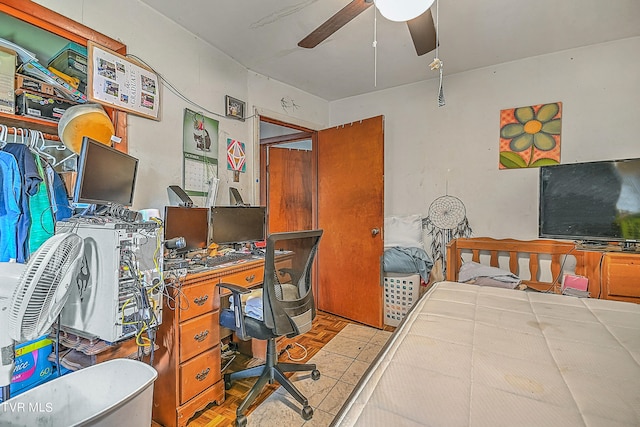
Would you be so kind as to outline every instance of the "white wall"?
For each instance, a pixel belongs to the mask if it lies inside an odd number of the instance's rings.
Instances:
[[[426,214],[432,201],[443,194],[458,196],[465,204],[474,235],[531,239],[537,236],[538,170],[498,170],[499,111],[503,109],[559,101],[563,102],[562,163],[603,159],[640,157],[637,126],[640,121],[638,98],[640,91],[640,37],[531,58],[451,76],[446,75],[446,53],[441,55],[445,65],[445,107],[437,108],[437,79],[337,101],[330,103],[292,87],[245,69],[232,59],[136,0],[113,0],[107,3],[84,0],[36,0],[41,4],[126,44],[129,53],[140,56],[186,96],[209,110],[222,114],[225,94],[247,101],[247,115],[255,112],[303,126],[316,129],[382,114],[385,118],[385,215],[416,213]],[[129,152],[141,160],[134,208],[161,207],[168,203],[165,187],[182,181],[182,146],[181,133],[184,108],[197,109],[172,93],[164,87],[160,122],[129,115]],[[243,122],[207,114],[220,121],[219,172],[222,183],[218,201],[228,203],[226,186],[233,180],[223,160],[227,136],[247,142],[248,172],[241,175],[239,186],[246,200],[254,203],[257,185],[257,120],[252,118]]]
[[[328,102],[281,83],[249,71],[234,60],[137,0],[111,0],[105,3],[88,0],[36,0],[40,4],[121,42],[127,45],[127,52],[139,57],[167,80],[183,95],[201,107],[196,106],[181,99],[164,85],[162,89],[161,121],[155,121],[128,114],[129,153],[141,160],[134,202],[134,209],[161,208],[168,203],[167,187],[174,184],[182,185],[182,128],[184,109],[203,111],[205,115],[219,121],[218,172],[221,181],[217,199],[220,204],[229,204],[228,185],[239,187],[245,201],[253,203],[258,173],[254,174],[257,152],[254,148],[258,126],[256,118],[243,121],[224,118],[224,96],[228,95],[247,102],[246,116],[251,115],[256,109],[262,112],[273,111],[273,115],[318,128],[328,123]],[[245,142],[247,151],[247,173],[240,173],[240,183],[233,182],[233,173],[227,170],[225,155],[227,137]],[[285,109],[281,106],[283,98],[287,102],[294,100],[298,107]],[[197,205],[204,200],[195,200]]]
[[[330,104],[331,126],[377,115],[385,115],[385,216],[418,213],[426,215],[432,201],[445,194],[456,196],[466,204],[467,215],[475,236],[530,239],[537,237],[538,169],[498,170],[499,112],[503,109],[561,101],[563,105],[561,155],[561,163],[610,159],[640,157],[640,139],[638,135],[640,80],[640,37],[512,62],[446,77],[446,56],[442,55],[445,66],[444,90],[446,106],[437,108],[437,79],[336,101]]]

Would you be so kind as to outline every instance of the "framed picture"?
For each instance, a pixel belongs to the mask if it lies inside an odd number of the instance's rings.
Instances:
[[[90,41],[87,43],[88,53],[88,74],[87,97],[90,101],[159,121],[160,97],[160,84],[159,77],[151,69],[115,52]]]
[[[245,109],[246,103],[234,98],[227,95],[225,98],[225,108],[226,116],[244,121],[245,113]]]

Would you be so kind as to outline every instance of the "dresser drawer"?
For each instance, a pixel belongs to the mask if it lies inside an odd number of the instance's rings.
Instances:
[[[634,299],[640,298],[640,257],[636,254],[614,253],[607,253],[604,257],[602,265],[602,273],[605,293],[605,297],[615,299],[638,302]]]
[[[217,346],[212,349],[207,351],[196,357],[180,365],[180,405],[184,404],[189,400],[221,379],[221,371],[220,373],[221,362],[220,347]]]
[[[215,293],[216,287],[213,281],[206,281],[201,283],[185,286],[182,289],[183,295],[179,296],[181,309],[179,311],[180,321],[183,321],[194,318],[219,307],[219,301]]]
[[[180,340],[180,344],[179,348],[180,356],[180,361],[184,362],[208,349],[213,347],[219,343],[219,311],[215,311],[181,323],[179,326]]]

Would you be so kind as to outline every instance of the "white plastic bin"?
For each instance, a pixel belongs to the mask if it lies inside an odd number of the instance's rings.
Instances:
[[[398,273],[384,272],[384,324],[391,326],[398,326],[413,305],[419,298],[420,276],[416,274],[409,275]]]
[[[150,426],[153,395],[153,384],[157,376],[156,370],[144,363],[128,359],[114,359],[60,377],[41,385],[0,404],[0,426],[101,426],[105,427],[120,426]]]

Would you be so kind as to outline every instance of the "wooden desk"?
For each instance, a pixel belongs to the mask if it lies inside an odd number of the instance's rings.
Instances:
[[[182,427],[198,411],[203,409],[211,402],[222,403],[225,397],[221,369],[220,335],[219,316],[221,305],[221,297],[230,294],[225,289],[221,294],[216,284],[226,282],[248,287],[255,287],[262,283],[264,275],[264,258],[242,262],[223,268],[216,268],[187,274],[179,288],[168,288],[170,298],[164,298],[163,320],[158,331],[156,342],[159,348],[155,353],[154,367],[158,372],[158,377],[154,385],[153,420],[167,427]],[[292,255],[281,255],[276,258],[277,267],[282,268],[291,267]]]

